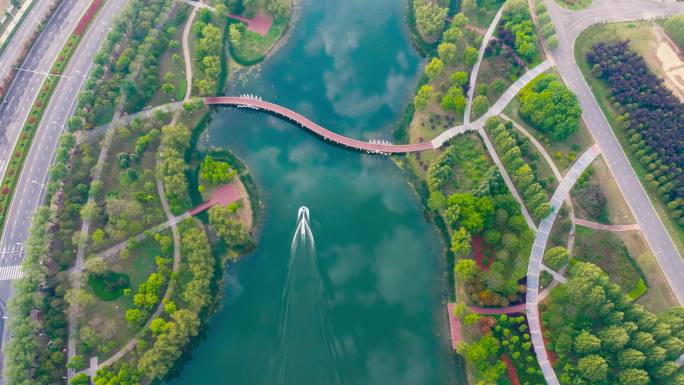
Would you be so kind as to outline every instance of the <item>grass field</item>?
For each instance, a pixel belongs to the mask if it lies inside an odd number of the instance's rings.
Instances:
[[[600,155],[591,165],[589,169],[591,172],[584,183],[579,183],[574,186],[571,194],[575,210],[575,214],[577,218],[584,219],[606,224],[634,224],[635,220],[628,205],[613,178],[604,159]],[[605,198],[605,204],[600,204],[593,200],[593,195],[598,193]]]
[[[112,301],[98,300],[92,306],[88,306],[80,319],[79,328],[87,325],[101,332],[99,347],[89,354],[97,355],[100,360],[104,360],[125,344],[138,330],[130,327],[124,317],[125,310],[133,306],[132,296],[120,296]],[[122,274],[127,274],[129,278],[129,286],[134,294],[137,288],[155,268],[155,258],[161,254],[158,242],[153,239],[146,239],[130,250],[130,256],[124,260],[117,257],[108,260],[112,271]],[[89,284],[86,289],[92,294],[97,294]],[[169,236],[172,234],[168,230],[160,234]]]
[[[612,42],[629,39],[631,48],[645,57],[646,62],[653,71],[658,73],[654,66],[655,59],[652,52],[655,42],[655,38],[652,27],[648,22],[631,22],[629,23],[622,23],[602,24],[589,28],[578,37],[575,47],[575,55],[578,65],[588,82],[598,102],[614,132],[624,149],[628,148],[628,141],[622,126],[615,118],[619,115],[608,99],[608,90],[602,81],[594,77],[585,58],[587,53],[595,43],[602,41]],[[673,240],[680,253],[684,254],[684,228],[676,224],[670,217],[665,204],[657,193],[646,188],[651,201]],[[642,185],[646,186],[645,180],[646,170],[629,150],[625,152]]]
[[[614,233],[607,231],[600,231],[578,226],[576,232],[575,248],[573,254],[573,258],[583,261],[594,263],[603,269],[623,290],[625,294],[631,292],[636,286],[639,280],[643,278],[638,269],[638,265],[630,252],[619,237]]]

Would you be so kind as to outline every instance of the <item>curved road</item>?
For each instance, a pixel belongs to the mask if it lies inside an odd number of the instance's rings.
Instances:
[[[558,49],[552,52],[556,60],[559,72],[565,82],[577,95],[581,105],[585,122],[601,151],[617,184],[620,189],[671,287],[679,302],[684,304],[684,262],[680,254],[628,160],[586,81],[576,63],[574,53],[574,43],[580,33],[595,24],[603,22],[623,21],[661,17],[684,12],[684,4],[680,3],[643,0],[621,0],[618,8],[612,0],[595,0],[589,9],[574,12],[558,7],[553,0],[546,0],[545,3],[556,28],[560,43]]]

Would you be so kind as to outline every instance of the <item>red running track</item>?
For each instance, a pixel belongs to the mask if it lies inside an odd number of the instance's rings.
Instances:
[[[392,154],[418,152],[434,149],[432,143],[428,142],[415,144],[399,145],[371,143],[349,138],[335,133],[322,127],[300,114],[282,106],[268,102],[249,98],[223,96],[219,97],[208,97],[204,99],[205,105],[216,105],[247,106],[267,111],[288,119],[296,123],[302,127],[321,137],[334,143],[358,150],[370,153],[377,153]]]

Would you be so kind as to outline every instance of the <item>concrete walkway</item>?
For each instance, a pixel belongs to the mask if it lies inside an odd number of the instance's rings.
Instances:
[[[73,271],[70,275],[71,287],[76,292],[80,290],[82,282],[81,275],[83,268],[84,257],[89,238],[90,221],[84,218],[80,231],[75,265]],[[69,361],[76,353],[76,346],[79,306],[78,300],[70,305],[68,311],[68,347],[67,352]],[[92,173],[92,183],[100,180],[110,145],[115,134],[114,130],[110,130],[105,135],[97,162]],[[95,195],[91,192],[88,197],[87,204],[95,204]],[[68,368],[68,378],[71,379],[75,373],[74,369]]]
[[[524,313],[526,308],[526,304],[522,304],[516,305],[503,308],[491,308],[483,307],[469,306],[470,311],[478,314],[487,315],[515,314],[516,313]]]
[[[486,49],[490,42],[497,25],[498,25],[502,15],[504,6],[502,5],[489,26],[483,38],[479,51],[478,59],[471,72],[467,97],[467,102],[463,119],[464,125],[470,124],[471,118],[472,105],[478,74]]]
[[[224,206],[241,199],[240,195],[233,183],[230,183],[217,188],[211,199],[188,211],[178,216],[167,216],[168,220],[134,236],[133,239],[139,242],[143,240],[150,234],[155,234],[175,226],[184,220],[202,212],[217,204]],[[103,259],[111,258],[119,254],[123,249],[127,248],[129,244],[129,240],[125,240],[97,254],[97,256]],[[165,204],[162,200],[162,206]]]
[[[186,86],[186,91],[184,96],[184,100],[187,101],[190,97],[192,92],[193,78],[192,62],[189,50],[189,37],[192,26],[198,10],[203,4],[201,0],[199,2],[199,7],[195,6],[191,12],[188,18],[183,32],[182,39],[182,47],[184,59],[185,68]]]
[[[452,349],[455,351],[462,337],[461,332],[461,327],[459,318],[454,313],[455,303],[447,303],[447,308],[450,330]]]
[[[560,207],[579,177],[600,153],[598,146],[594,145],[582,154],[568,172],[559,185],[551,200],[553,210],[551,214],[541,222],[534,241],[528,266],[527,281],[526,308],[531,337],[537,359],[548,385],[559,385],[559,382],[550,363],[543,338],[538,309],[539,293],[539,279],[542,266],[542,260],[551,229]]]
[[[468,125],[461,125],[449,128],[436,137],[431,142],[433,148],[439,148],[450,139],[466,131],[476,130],[483,127],[485,122],[489,117],[498,116],[519,92],[522,88],[539,75],[553,66],[553,60],[546,60],[527,72],[512,84],[489,110],[489,111],[475,121]]]
[[[560,182],[562,179],[562,175],[551,157],[541,143],[521,125],[503,113],[500,116],[505,120],[510,121],[515,129],[525,136],[542,155],[542,156],[546,161],[552,171],[556,180]],[[571,226],[566,247],[566,248],[571,254],[574,247],[574,242],[576,231],[574,208],[570,195],[564,200],[568,208],[570,221],[571,221]]]
[[[479,136],[481,136],[488,152],[498,169],[503,179],[509,190],[518,203],[520,204],[521,212],[528,226],[532,231],[536,231],[537,227],[533,219],[529,213],[525,204],[513,182],[498,155],[495,149],[483,127],[478,129]]]
[[[575,219],[576,224],[585,227],[597,230],[602,230],[614,232],[639,231],[640,229],[639,224],[617,225],[611,225],[603,224],[581,219]]]

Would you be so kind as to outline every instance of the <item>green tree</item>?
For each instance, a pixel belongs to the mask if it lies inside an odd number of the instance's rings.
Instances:
[[[416,24],[420,33],[426,36],[433,36],[443,28],[444,22],[447,16],[448,9],[439,6],[438,4],[428,0],[416,0],[414,3],[414,9]]]
[[[485,114],[489,109],[489,102],[486,96],[484,95],[478,95],[478,96],[474,98],[472,108],[472,110],[474,117],[479,117]]]
[[[427,105],[432,97],[433,87],[427,84],[421,86],[418,91],[414,99],[414,103],[415,107],[418,111],[424,111]]]
[[[520,112],[522,117],[528,121],[536,128],[551,135],[554,140],[558,141],[563,140],[576,131],[579,126],[579,121],[581,117],[581,109],[576,96],[553,75],[549,75],[539,79],[520,93],[519,97],[521,104]]]
[[[621,385],[646,385],[650,383],[650,379],[648,374],[645,370],[633,368],[629,368],[622,371],[618,374],[618,383]]]
[[[569,261],[570,256],[567,250],[563,246],[559,246],[547,250],[544,255],[544,264],[556,272],[566,265]]]
[[[441,73],[443,69],[444,65],[444,63],[438,58],[433,58],[427,65],[425,69],[425,73],[429,80],[432,81],[438,77]]]
[[[646,359],[646,357],[643,353],[638,350],[632,348],[628,348],[618,353],[618,364],[623,368],[638,368],[642,367]]]
[[[463,38],[463,34],[462,29],[454,25],[452,20],[452,24],[451,27],[446,30],[443,34],[442,41],[446,43],[456,44],[458,42]]]
[[[451,76],[451,81],[452,85],[460,87],[465,87],[469,82],[469,74],[463,71],[457,71],[459,72],[454,72]]]
[[[620,351],[629,341],[629,336],[627,332],[624,328],[614,325],[612,325],[600,331],[598,335],[604,348],[614,352]]]
[[[575,351],[580,354],[596,353],[600,350],[601,346],[601,340],[587,331],[588,330],[584,330],[576,337],[574,345],[575,345]]]
[[[222,239],[229,245],[241,245],[247,243],[249,240],[249,235],[245,229],[243,224],[239,220],[235,219],[235,207],[216,205],[210,208],[208,212],[209,216],[209,222]]]
[[[232,179],[237,173],[227,162],[215,161],[212,156],[207,155],[205,158],[200,171],[200,177],[204,180],[212,184],[226,183],[232,180]]]
[[[580,358],[577,365],[577,369],[581,376],[590,381],[597,382],[605,381],[608,373],[608,364],[604,358],[596,354],[593,354]]]
[[[79,355],[74,355],[69,361],[67,365],[67,367],[73,369],[77,371],[79,371],[85,368],[87,366],[83,357]]]
[[[168,95],[173,95],[175,91],[175,86],[171,83],[164,83],[161,87],[162,92]]]
[[[477,49],[473,47],[468,47],[464,50],[463,55],[463,62],[468,66],[472,66],[476,63],[477,63],[479,57],[479,53]]]
[[[471,237],[469,232],[464,228],[462,227],[452,233],[451,238],[451,250],[458,256],[462,256],[467,255],[470,251]]]
[[[441,102],[441,106],[447,111],[452,112],[458,114],[462,114],[465,109],[467,101],[465,96],[461,87],[450,87],[446,93],[442,98]]]
[[[451,43],[444,42],[439,44],[438,49],[438,53],[439,57],[444,63],[449,64],[456,64],[455,62],[457,55],[457,48],[455,44]]]
[[[475,278],[480,271],[480,270],[475,261],[471,259],[459,259],[455,266],[454,270],[458,278],[463,280],[467,282]]]
[[[84,373],[80,373],[72,378],[70,382],[70,385],[89,385],[90,383],[89,377],[85,374]]]

